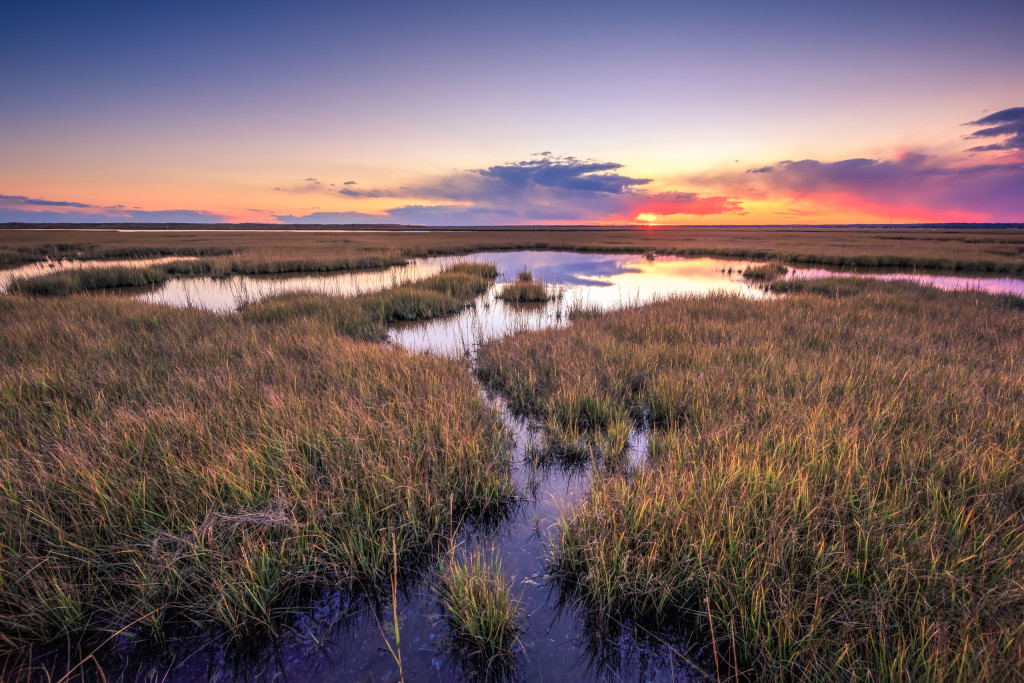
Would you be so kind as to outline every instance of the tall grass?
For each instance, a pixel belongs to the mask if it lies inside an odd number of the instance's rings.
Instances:
[[[966,229],[938,225],[926,230],[910,227],[728,227],[590,228],[586,227],[502,228],[466,228],[411,233],[330,231],[306,232],[280,230],[280,226],[257,226],[276,230],[204,230],[172,232],[153,230],[125,233],[109,231],[33,231],[0,229],[0,241],[9,251],[25,253],[31,261],[33,252],[99,254],[106,252],[171,254],[215,250],[236,253],[241,259],[252,253],[262,253],[261,259],[316,258],[397,251],[406,257],[460,254],[491,250],[534,249],[618,253],[700,256],[854,267],[878,267],[1006,273],[1024,273],[1024,230],[1007,226]]]
[[[87,242],[48,242],[46,234],[34,234],[38,242],[0,248],[0,267],[7,267],[51,259],[121,259],[136,258],[140,259],[170,256],[219,256],[233,253],[233,248],[218,246],[201,247],[173,244],[154,246],[125,246],[105,244],[91,244]]]
[[[772,281],[784,276],[788,273],[788,268],[780,263],[772,262],[757,266],[748,266],[743,272],[743,276],[748,279],[758,281]]]
[[[242,255],[220,256],[170,262],[145,266],[116,266],[72,269],[39,275],[12,279],[9,290],[14,293],[55,296],[108,288],[147,286],[161,283],[169,277],[184,277],[201,276],[218,278],[244,274],[249,275],[313,272],[329,272],[364,269],[377,269],[407,263],[405,258],[393,252],[373,253],[369,254],[297,255],[290,256],[259,251],[253,251]]]
[[[488,559],[479,550],[460,560],[452,556],[442,571],[441,581],[437,591],[451,635],[451,645],[457,655],[467,663],[470,672],[480,679],[499,680],[506,679],[514,668],[516,653],[521,650],[522,614],[519,599],[513,596],[508,581],[504,578],[500,560]]]
[[[255,323],[247,313],[225,316],[87,296],[41,299],[0,297],[0,555],[0,653],[66,634],[116,629],[135,621],[154,630],[181,617],[232,630],[261,625],[272,629],[297,592],[322,584],[356,590],[387,586],[396,563],[406,570],[428,556],[463,516],[498,510],[513,496],[507,438],[499,418],[484,404],[470,375],[456,362],[355,340],[310,316],[287,316],[287,324]],[[445,296],[487,286],[470,280],[482,271],[465,268],[440,276],[421,290]]]
[[[549,298],[547,290],[541,282],[534,280],[532,273],[528,270],[523,270],[517,276],[515,281],[507,284],[502,288],[498,295],[502,300],[514,303],[537,302],[546,302]]]
[[[160,266],[142,267],[79,268],[29,277],[13,278],[8,287],[8,292],[21,294],[49,296],[66,295],[91,290],[127,287],[140,287],[163,283],[167,276],[165,268]]]
[[[383,340],[387,335],[387,326],[394,322],[426,319],[454,313],[462,309],[474,298],[487,290],[498,273],[492,264],[463,263],[455,265],[432,277],[363,296],[342,298],[320,293],[291,293],[268,298],[242,307],[239,313],[246,321],[281,324],[298,319],[306,319],[330,327],[340,333],[365,340]]]
[[[665,624],[684,622],[704,632],[718,658],[718,671],[755,679],[1009,680],[1024,670],[1024,380],[1019,366],[1024,354],[1024,322],[1019,304],[977,293],[949,293],[897,283],[819,281],[782,299],[757,302],[726,296],[670,301],[605,315],[583,314],[567,329],[524,333],[484,345],[479,354],[483,379],[508,393],[511,405],[567,426],[584,415],[596,428],[616,405],[654,424],[649,469],[635,477],[601,476],[581,503],[564,514],[551,559],[553,572],[596,622],[635,619]],[[586,411],[560,408],[572,396]]]
[[[400,253],[390,250],[385,251],[361,252],[350,250],[340,252],[314,253],[299,251],[252,249],[232,255],[169,263],[163,267],[168,275],[222,277],[234,275],[257,275],[314,272],[331,272],[352,270],[384,268],[396,265],[403,265],[408,261]]]

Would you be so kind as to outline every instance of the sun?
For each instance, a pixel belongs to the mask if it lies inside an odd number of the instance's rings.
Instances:
[[[647,223],[652,223],[657,221],[660,216],[658,214],[648,213],[641,213],[636,216],[635,220],[638,222]]]

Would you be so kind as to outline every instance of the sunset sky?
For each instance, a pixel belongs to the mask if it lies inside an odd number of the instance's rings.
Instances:
[[[1024,1],[940,2],[488,2],[463,3],[225,2],[5,3],[0,15],[0,221],[84,221],[386,223],[441,225],[568,224],[734,224],[1024,221]]]

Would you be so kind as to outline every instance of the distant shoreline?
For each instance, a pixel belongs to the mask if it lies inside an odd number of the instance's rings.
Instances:
[[[632,230],[719,229],[821,230],[826,229],[890,229],[894,230],[919,229],[964,230],[1024,229],[1024,223],[938,223],[898,224],[792,224],[704,225],[645,225],[641,224],[603,225],[577,224],[573,225],[455,226],[435,226],[388,224],[314,224],[234,223],[135,223],[131,222],[77,223],[37,223],[9,222],[0,224],[0,230],[66,230],[89,231],[98,230],[121,231],[188,231],[231,232],[246,231],[298,232],[469,232],[492,231],[531,231]]]

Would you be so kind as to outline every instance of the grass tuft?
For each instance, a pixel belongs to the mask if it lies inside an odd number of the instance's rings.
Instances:
[[[550,297],[545,286],[534,278],[529,270],[522,270],[514,282],[506,284],[497,295],[500,299],[512,303],[543,302],[548,301]]]
[[[470,671],[483,678],[492,679],[506,678],[502,674],[512,669],[517,652],[521,651],[522,615],[519,599],[513,596],[508,582],[504,579],[500,561],[486,559],[482,553],[476,551],[460,561],[452,557],[442,571],[441,581],[437,591],[451,635],[450,639],[454,653],[469,664]]]
[[[790,271],[787,267],[777,262],[773,262],[757,266],[748,266],[743,272],[743,276],[750,280],[761,281],[766,282],[773,281],[785,276]]]

